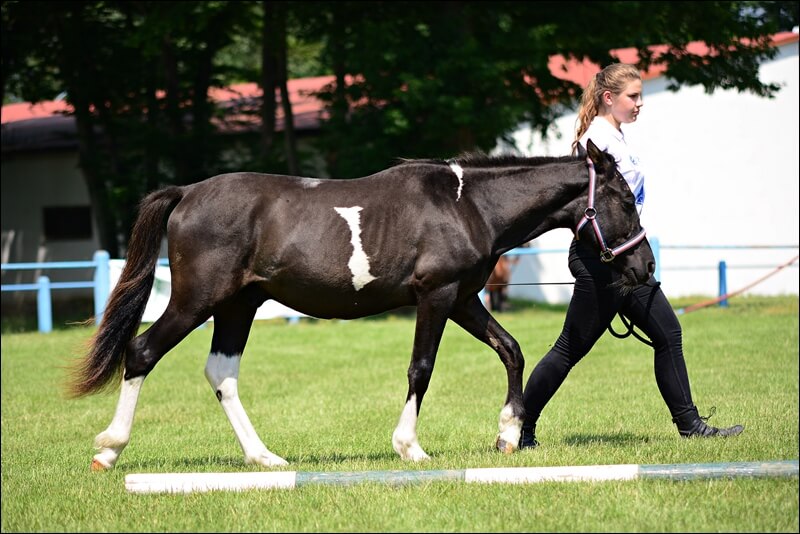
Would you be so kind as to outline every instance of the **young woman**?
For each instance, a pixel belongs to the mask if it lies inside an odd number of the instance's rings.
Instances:
[[[520,442],[520,449],[536,447],[535,429],[542,410],[566,378],[569,372],[588,352],[608,327],[615,315],[620,312],[651,339],[654,349],[654,367],[657,386],[682,437],[736,436],[744,430],[742,425],[725,428],[716,428],[706,424],[707,417],[700,417],[692,399],[687,371],[683,355],[681,326],[670,304],[655,279],[627,294],[619,291],[614,283],[620,276],[578,240],[573,240],[569,253],[569,268],[575,279],[574,290],[562,331],[552,348],[534,368],[525,387],[523,399],[526,411]],[[578,117],[579,125],[573,147],[576,151],[579,143],[585,148],[588,139],[614,156],[619,170],[633,192],[637,209],[640,213],[645,198],[644,175],[637,157],[626,144],[621,124],[635,122],[643,104],[641,76],[635,66],[626,64],[612,64],[597,74],[584,90]]]

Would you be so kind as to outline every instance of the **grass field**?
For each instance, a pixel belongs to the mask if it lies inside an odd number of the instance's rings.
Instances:
[[[433,459],[421,465],[402,462],[391,448],[391,435],[403,406],[414,326],[413,315],[391,315],[360,321],[259,322],[254,326],[242,365],[239,386],[243,404],[268,448],[290,461],[287,471],[427,470],[492,467],[699,463],[787,460],[798,459],[798,298],[793,296],[768,298],[742,297],[730,300],[730,308],[710,307],[682,316],[685,351],[695,402],[703,414],[716,405],[715,425],[745,424],[745,434],[733,439],[680,440],[653,379],[651,349],[632,339],[618,340],[607,334],[575,369],[542,415],[538,428],[539,448],[505,457],[491,449],[505,393],[505,371],[495,354],[451,323],[446,330],[419,423],[420,442]],[[115,409],[117,392],[68,401],[63,395],[64,365],[79,354],[93,330],[87,327],[61,328],[50,334],[2,333],[2,532],[289,532],[536,532],[798,532],[798,478],[759,479],[474,485],[452,482],[436,482],[394,487],[371,483],[347,487],[305,486],[297,489],[179,495],[136,495],[125,492],[125,474],[153,472],[246,472],[258,469],[244,464],[234,434],[202,373],[214,326],[201,327],[165,357],[144,384],[130,444],[111,473],[90,473],[93,437],[108,425]],[[564,308],[516,303],[517,309],[497,317],[521,344],[527,360],[525,377],[555,339],[564,317]],[[673,302],[677,308],[694,302],[689,299]]]

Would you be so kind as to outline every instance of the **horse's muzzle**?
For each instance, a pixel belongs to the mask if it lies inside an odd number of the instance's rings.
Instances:
[[[634,267],[630,267],[624,271],[625,286],[628,286],[632,288],[648,283],[655,272],[655,261],[648,261],[643,269]]]

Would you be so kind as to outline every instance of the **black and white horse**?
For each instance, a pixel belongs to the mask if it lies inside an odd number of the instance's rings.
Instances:
[[[239,400],[237,386],[240,362],[257,307],[270,298],[312,317],[354,319],[409,305],[417,307],[416,328],[408,377],[408,392],[391,443],[402,459],[417,461],[429,458],[417,439],[417,420],[448,318],[497,352],[507,372],[508,392],[500,417],[496,448],[508,454],[517,449],[521,426],[523,357],[518,343],[495,320],[478,297],[500,255],[554,228],[570,228],[622,273],[629,287],[646,282],[654,271],[654,257],[641,228],[631,192],[615,166],[614,159],[591,143],[582,157],[534,158],[468,156],[452,160],[410,160],[365,178],[334,180],[240,172],[216,176],[190,186],[162,188],[144,198],[132,233],[126,266],[112,293],[88,355],[77,363],[70,389],[75,396],[93,393],[121,380],[120,398],[111,424],[95,438],[94,470],[112,469],[130,438],[134,414],[143,381],[166,353],[213,315],[214,329],[205,374],[241,445],[246,462],[271,467],[287,463],[263,444]],[[151,288],[165,226],[172,283],[170,301],[163,315],[146,331],[136,336]]]

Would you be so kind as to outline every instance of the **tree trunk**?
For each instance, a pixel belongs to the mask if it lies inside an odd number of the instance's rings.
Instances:
[[[183,116],[180,106],[181,97],[177,63],[174,47],[170,35],[165,35],[162,42],[162,51],[164,64],[166,84],[166,113],[172,139],[172,157],[175,168],[175,182],[180,185],[189,183],[188,170],[185,166],[185,159],[181,155],[184,150],[185,142],[185,127],[183,121]]]
[[[286,13],[285,6],[281,5],[277,10],[277,55],[277,74],[281,97],[281,102],[284,118],[283,128],[288,172],[293,175],[299,174],[299,169],[292,109],[288,91]]]
[[[100,248],[107,251],[112,258],[120,258],[120,249],[116,231],[117,221],[114,213],[110,206],[106,184],[98,162],[98,145],[96,137],[94,120],[87,101],[73,95],[72,103],[75,109],[75,118],[78,137],[79,165],[81,169],[88,189],[94,222],[99,234],[98,239]]]
[[[344,44],[345,40],[345,32],[347,21],[347,15],[343,16],[338,9],[332,9],[333,20],[329,28],[331,36],[330,44],[333,70],[335,78],[335,84],[333,98],[331,105],[331,115],[328,122],[332,131],[345,131],[349,105],[346,92],[346,69]],[[334,146],[330,145],[325,156],[328,170],[331,174],[336,176],[340,175],[338,168],[339,151]]]
[[[261,111],[262,124],[261,128],[262,146],[262,161],[268,162],[271,158],[275,134],[275,125],[276,103],[275,91],[277,74],[276,46],[276,20],[274,3],[269,0],[265,0],[261,2],[263,7],[262,30],[262,60],[261,87],[263,93]]]

